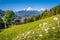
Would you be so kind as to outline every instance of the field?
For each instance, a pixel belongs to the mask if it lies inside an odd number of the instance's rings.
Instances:
[[[57,15],[43,19],[30,23],[19,25],[12,25],[11,28],[8,28],[4,30],[1,32],[0,33],[0,40],[60,40],[60,14],[58,15]]]

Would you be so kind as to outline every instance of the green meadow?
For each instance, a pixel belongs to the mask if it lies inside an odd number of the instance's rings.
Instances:
[[[29,23],[20,25],[13,25],[9,28],[5,29],[1,32],[0,33],[0,40],[60,40],[60,14],[58,15],[57,15],[43,19]]]

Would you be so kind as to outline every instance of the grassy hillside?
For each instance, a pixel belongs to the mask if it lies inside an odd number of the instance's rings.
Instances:
[[[14,25],[10,28],[3,30],[5,31],[0,32],[0,40],[60,40],[60,35],[59,37],[60,33],[60,14],[58,15],[47,18],[43,19],[30,23],[19,25]]]

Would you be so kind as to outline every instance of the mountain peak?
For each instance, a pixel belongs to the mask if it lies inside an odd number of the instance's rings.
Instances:
[[[47,9],[45,8],[39,8],[41,9],[37,11],[45,11]]]
[[[24,10],[29,11],[34,10],[30,7],[26,8],[24,8]]]

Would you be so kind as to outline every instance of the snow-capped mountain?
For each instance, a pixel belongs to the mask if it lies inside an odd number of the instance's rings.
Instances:
[[[24,16],[31,16],[40,14],[40,11],[34,10],[27,10],[29,11],[25,10],[20,10],[22,11],[15,12],[15,15],[23,17],[22,16],[26,17]]]
[[[21,10],[17,12],[15,12],[15,15],[20,16],[25,16],[23,17],[27,16],[31,16],[40,14],[41,12],[37,10],[34,10],[30,7],[26,8],[23,9],[25,10]]]
[[[31,11],[34,10],[30,7],[26,8],[23,9],[27,11]]]

